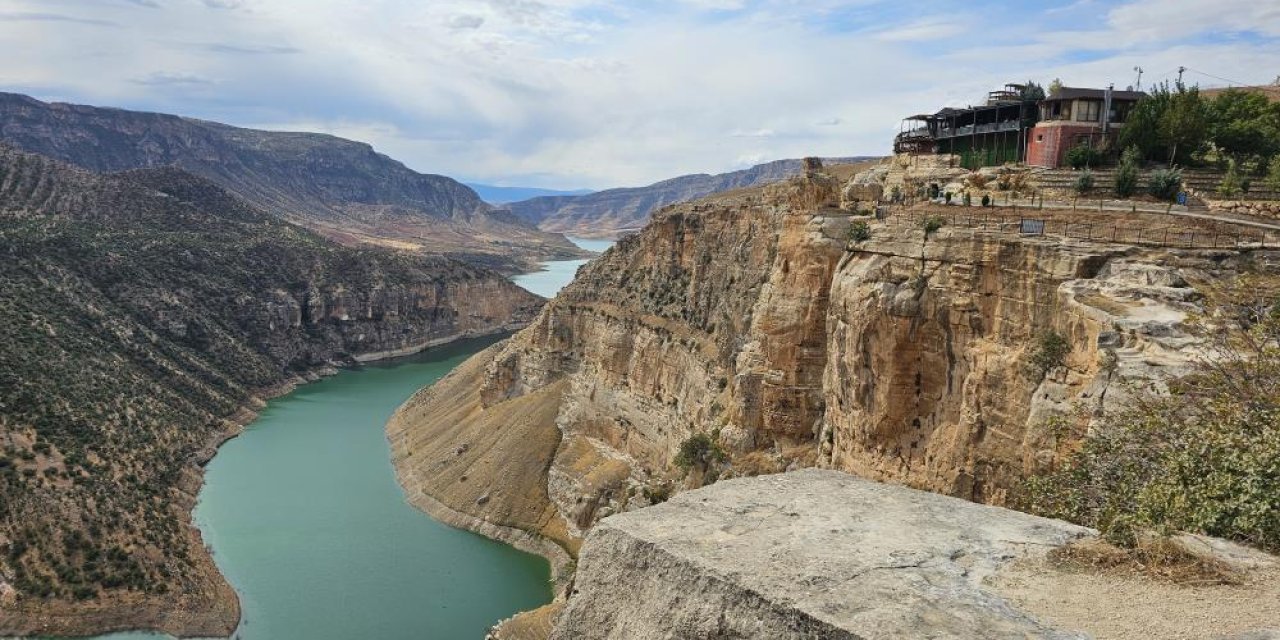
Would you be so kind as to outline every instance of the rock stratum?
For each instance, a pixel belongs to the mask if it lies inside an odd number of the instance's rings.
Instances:
[[[39,101],[19,94],[0,93],[0,142],[98,172],[174,166],[206,178],[262,210],[314,230],[344,244],[367,243],[452,256],[505,271],[528,270],[536,261],[579,258],[588,256],[560,234],[541,231],[506,212],[486,205],[473,190],[446,176],[418,173],[362,143],[316,133],[259,131],[172,115]]]
[[[1125,402],[1131,385],[1158,384],[1185,371],[1201,342],[1190,327],[1206,284],[1250,268],[1276,268],[1277,252],[1258,248],[1198,250],[1020,234],[1012,227],[948,226],[926,232],[921,220],[942,210],[895,208],[884,222],[856,215],[858,189],[826,173],[808,172],[798,178],[662,209],[646,227],[586,266],[531,325],[406,402],[388,424],[395,464],[411,501],[448,520],[536,549],[556,545],[547,555],[567,570],[591,527],[602,518],[662,501],[672,492],[724,478],[819,466],[993,505],[1010,504],[1027,477],[1048,468],[1074,449],[1098,415]],[[683,444],[699,433],[725,451],[724,463],[680,469],[674,462]],[[1051,333],[1069,345],[1060,363],[1042,373],[1029,371],[1034,353]],[[1167,224],[1159,215],[1112,213],[1097,223]],[[1037,211],[1039,217],[1091,222],[1088,213]],[[867,240],[850,240],[855,223],[869,223]],[[1218,223],[1188,219],[1186,228]]]
[[[417,255],[373,247],[347,248],[254,207],[210,181],[174,167],[99,175],[39,156],[0,146],[0,381],[0,635],[82,635],[142,627],[185,636],[227,636],[239,621],[236,595],[215,568],[190,518],[204,463],[270,397],[342,365],[416,350],[453,339],[512,330],[533,318],[543,301],[488,269],[445,257]]]
[[[737,189],[759,186],[794,176],[802,171],[802,160],[788,159],[761,164],[742,170],[720,174],[696,174],[681,176],[642,187],[618,188],[585,194],[535,197],[502,205],[516,215],[548,231],[568,233],[579,237],[612,238],[638,230],[646,224],[650,215],[663,207]],[[833,163],[849,163],[872,160],[868,158],[840,158],[827,160]]]

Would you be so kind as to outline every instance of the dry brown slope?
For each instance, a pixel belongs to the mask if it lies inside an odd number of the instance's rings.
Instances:
[[[567,558],[565,551],[576,552],[576,543],[566,536],[564,522],[548,498],[545,477],[561,438],[554,424],[565,385],[555,383],[532,393],[482,409],[479,394],[487,360],[496,351],[497,345],[479,353],[432,386],[419,391],[400,408],[386,426],[394,464],[409,501],[443,522],[483,533],[556,560]]]

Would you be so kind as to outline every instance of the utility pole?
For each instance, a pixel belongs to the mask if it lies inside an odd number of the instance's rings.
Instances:
[[[1137,72],[1137,80],[1135,86],[1135,91],[1141,91],[1141,80],[1144,69],[1140,66],[1135,66],[1133,70]]]

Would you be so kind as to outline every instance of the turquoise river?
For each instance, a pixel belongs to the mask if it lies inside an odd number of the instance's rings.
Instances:
[[[550,601],[549,566],[544,559],[439,523],[409,506],[396,482],[383,429],[392,412],[416,390],[435,381],[498,337],[454,343],[406,358],[349,369],[272,401],[242,435],[226,443],[208,466],[194,517],[219,567],[239,593],[244,617],[234,637],[246,640],[429,640],[480,639],[490,625],[519,611]],[[548,297],[568,283],[584,260],[547,263],[543,271],[515,277],[517,284]],[[102,640],[128,640],[165,637],[144,633],[102,635]],[[587,249],[602,251],[612,243],[574,240]]]

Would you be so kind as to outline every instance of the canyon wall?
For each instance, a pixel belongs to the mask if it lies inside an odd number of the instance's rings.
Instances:
[[[494,495],[512,500],[524,490],[499,473],[503,466],[470,444],[479,439],[508,452],[537,433],[538,519],[498,518],[516,531],[547,534],[571,557],[588,529],[603,516],[663,501],[672,492],[720,479],[817,465],[991,504],[1008,504],[1026,477],[1073,449],[1099,413],[1124,401],[1130,384],[1157,383],[1185,367],[1197,344],[1184,325],[1200,308],[1195,283],[1231,274],[1246,263],[1275,257],[1260,251],[1182,251],[944,226],[939,229],[856,216],[840,201],[841,181],[812,170],[793,180],[664,209],[639,234],[626,238],[590,265],[527,328],[406,404],[389,425],[398,469],[413,501],[427,500],[476,522],[495,520]],[[681,445],[701,433],[725,452],[725,461],[677,467]],[[533,403],[546,419],[509,432],[494,417]],[[445,426],[429,419],[460,396],[470,403]],[[1034,357],[1060,338],[1066,348],[1050,365],[1037,370]],[[870,238],[852,241],[851,227],[866,222]]]
[[[203,179],[174,168],[101,175],[0,145],[0,311],[0,532],[0,635],[83,635],[128,629],[156,629],[182,636],[227,636],[239,620],[236,594],[218,572],[189,515],[202,479],[199,467],[272,396],[342,365],[421,349],[432,344],[513,329],[533,319],[543,301],[495,272],[452,259],[338,245],[259,210]]]

